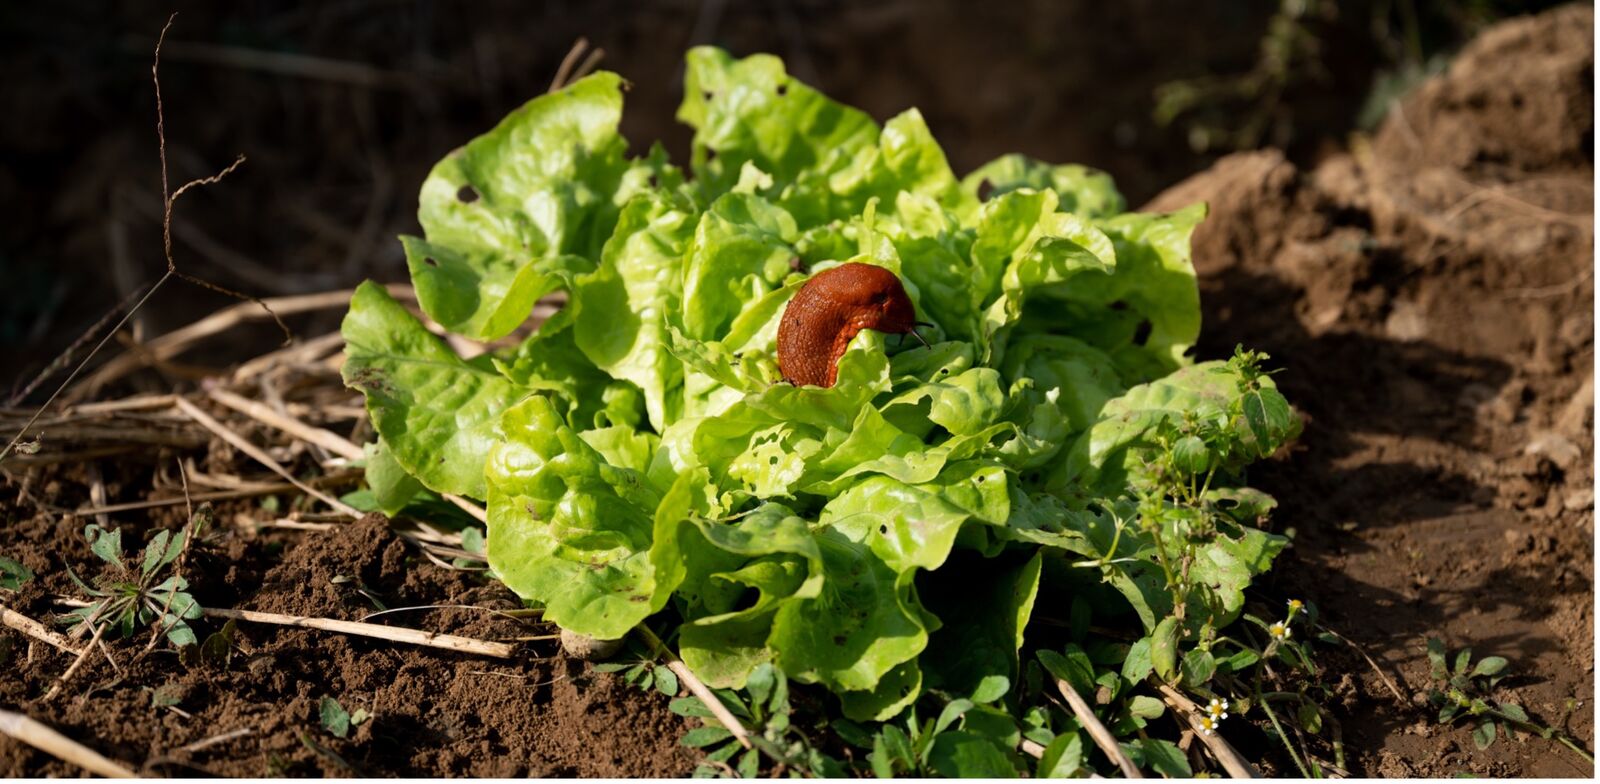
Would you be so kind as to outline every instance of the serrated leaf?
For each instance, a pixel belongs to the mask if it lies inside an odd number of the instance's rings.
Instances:
[[[1147,719],[1156,719],[1165,712],[1165,705],[1158,699],[1142,695],[1136,695],[1129,701],[1129,711],[1132,715]]]
[[[835,719],[830,721],[828,725],[838,737],[846,743],[857,748],[869,750],[873,748],[874,740],[873,735],[869,734],[860,724],[847,719]]]
[[[1062,653],[1041,649],[1037,654],[1039,661],[1052,676],[1065,682],[1081,696],[1093,695],[1095,688],[1094,666],[1082,649],[1070,643]]]
[[[668,703],[669,710],[675,714],[688,717],[710,718],[714,715],[698,697],[691,696],[673,699]]]
[[[1004,749],[989,739],[963,731],[951,731],[937,735],[928,753],[928,764],[936,775],[951,778],[1016,778],[1017,773]]]
[[[1194,774],[1183,751],[1169,741],[1153,738],[1143,738],[1138,741],[1145,765],[1151,770],[1169,778],[1192,778]]]
[[[659,667],[654,670],[655,681],[654,685],[660,692],[670,697],[676,696],[679,691],[679,682],[675,673],[664,667]]]
[[[744,752],[740,758],[737,766],[737,770],[741,777],[749,779],[758,777],[760,766],[760,754],[757,749],[752,748]]]
[[[1130,647],[1120,672],[1124,680],[1134,684],[1144,681],[1154,670],[1154,666],[1151,654],[1151,637],[1144,637],[1134,642]]]
[[[968,711],[974,707],[974,701],[963,699],[959,699],[948,702],[935,722],[933,732],[941,733]]]
[[[1525,710],[1519,705],[1514,703],[1501,703],[1498,707],[1498,713],[1508,719],[1519,722],[1526,723],[1530,721],[1529,717]]]
[[[1217,668],[1217,663],[1211,652],[1199,648],[1195,648],[1184,655],[1181,666],[1183,680],[1185,684],[1191,687],[1202,687],[1210,681]]]
[[[1428,638],[1426,642],[1427,655],[1431,665],[1432,675],[1433,680],[1443,681],[1449,677],[1446,665],[1446,652],[1443,642],[1437,638]]]

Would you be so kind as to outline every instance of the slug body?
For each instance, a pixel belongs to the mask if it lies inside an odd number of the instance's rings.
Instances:
[[[898,277],[887,269],[864,263],[847,263],[819,273],[812,277],[788,303],[780,323],[777,339],[777,360],[783,379],[797,385],[834,386],[837,374],[837,363],[854,337],[864,328],[894,334],[911,333],[916,324],[913,305]]]

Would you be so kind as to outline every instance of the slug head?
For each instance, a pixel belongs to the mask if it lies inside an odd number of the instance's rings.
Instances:
[[[887,269],[869,264],[848,263],[819,274],[817,278],[827,278],[818,283],[827,287],[836,304],[851,315],[855,327],[891,334],[903,334],[913,331],[916,321],[914,307],[899,278]]]

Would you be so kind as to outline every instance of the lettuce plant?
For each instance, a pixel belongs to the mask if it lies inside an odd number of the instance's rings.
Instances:
[[[530,102],[438,163],[420,190],[421,237],[402,238],[421,310],[448,332],[492,342],[516,332],[541,296],[563,290],[567,304],[516,345],[465,360],[374,283],[359,288],[345,322],[347,384],[363,392],[379,440],[368,447],[368,480],[380,505],[393,512],[424,491],[479,498],[488,505],[487,559],[502,581],[566,630],[613,639],[655,615],[676,624],[680,656],[712,687],[739,688],[766,663],[794,682],[825,686],[852,720],[892,719],[925,692],[992,703],[1020,681],[1023,637],[1033,615],[1097,619],[1141,629],[1145,672],[1176,681],[1186,651],[1208,651],[1243,610],[1243,592],[1286,542],[1260,528],[1272,500],[1244,485],[1244,468],[1297,435],[1299,424],[1252,352],[1199,364],[1188,358],[1202,319],[1188,243],[1205,205],[1166,214],[1131,213],[1105,173],[1008,154],[958,179],[916,109],[879,123],[789,77],[778,58],[691,50],[679,118],[696,130],[687,173],[657,147],[635,158],[618,132],[625,82],[602,72]],[[848,261],[884,266],[903,280],[930,345],[863,330],[840,360],[834,387],[798,387],[780,382],[773,349],[784,306],[811,274]]]

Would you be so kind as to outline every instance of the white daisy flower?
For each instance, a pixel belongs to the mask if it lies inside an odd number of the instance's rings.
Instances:
[[[1303,601],[1298,599],[1289,599],[1287,604],[1291,613],[1297,612],[1303,609],[1304,605]]]
[[[1230,706],[1229,700],[1213,698],[1210,702],[1206,709],[1209,716],[1218,722],[1228,717],[1228,710]]]
[[[1211,716],[1202,716],[1200,719],[1200,727],[1203,734],[1208,736],[1213,735],[1219,722]]]
[[[1281,640],[1285,640],[1291,637],[1291,630],[1286,622],[1275,622],[1269,626],[1268,630],[1270,635],[1275,639]]]

